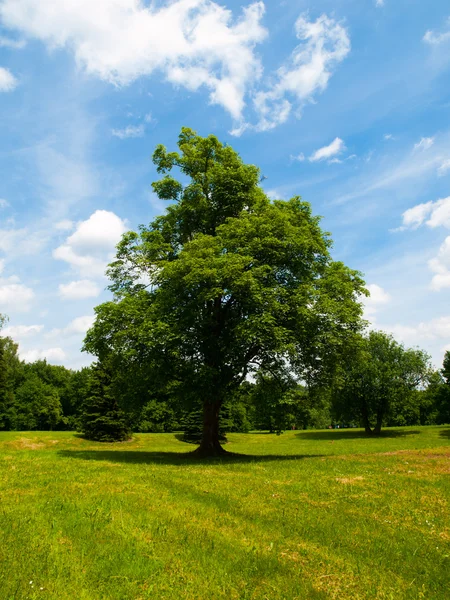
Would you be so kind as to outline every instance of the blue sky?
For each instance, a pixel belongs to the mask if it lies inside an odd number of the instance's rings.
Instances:
[[[93,307],[110,297],[103,272],[123,231],[150,220],[165,207],[152,193],[150,185],[157,177],[149,156],[158,142],[173,149],[181,126],[189,126],[203,135],[213,133],[237,149],[246,161],[258,165],[267,178],[263,184],[270,197],[287,198],[298,194],[310,202],[334,240],[334,257],[363,272],[372,295],[366,303],[366,314],[374,326],[391,332],[408,346],[419,346],[430,352],[437,367],[450,343],[450,13],[448,0],[303,0],[217,3],[204,0],[141,1],[137,0],[0,0],[0,311],[11,318],[5,332],[18,341],[24,360],[44,359],[78,369],[92,360],[80,352],[81,342],[93,319]]]

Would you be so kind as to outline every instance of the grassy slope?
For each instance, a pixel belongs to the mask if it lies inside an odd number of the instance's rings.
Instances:
[[[203,599],[297,599],[420,598],[448,600],[450,591],[450,428],[432,427],[390,430],[381,439],[367,439],[358,430],[288,432],[279,437],[266,434],[232,435],[227,449],[252,456],[203,462],[175,454],[193,449],[170,435],[139,434],[133,441],[115,445],[90,443],[70,433],[0,433],[0,600],[37,598],[66,599]]]

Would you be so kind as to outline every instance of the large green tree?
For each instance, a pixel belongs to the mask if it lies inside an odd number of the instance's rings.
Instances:
[[[334,385],[333,396],[334,411],[338,417],[347,420],[359,420],[368,434],[380,434],[383,423],[388,419],[397,424],[408,424],[411,413],[417,411],[416,422],[420,417],[416,391],[427,385],[431,372],[429,356],[423,351],[418,349],[407,349],[390,335],[381,331],[372,331],[360,337],[359,342],[353,345],[350,352],[340,366],[340,373]]]
[[[203,407],[203,434],[198,453],[203,456],[223,453],[219,440],[219,417],[221,408],[253,369],[288,367],[306,382],[315,379],[331,369],[341,349],[361,326],[360,295],[365,292],[360,274],[330,257],[331,239],[320,227],[320,218],[312,215],[311,206],[296,196],[289,200],[270,200],[259,185],[260,173],[256,166],[245,163],[230,146],[221,144],[215,136],[201,137],[185,127],[179,137],[179,152],[167,152],[163,146],[157,147],[152,159],[163,178],[153,184],[153,189],[160,199],[171,202],[165,214],[158,217],[147,227],[125,234],[118,246],[116,261],[108,268],[115,299],[96,308],[96,322],[86,335],[84,348],[101,359],[111,355],[128,372],[145,369],[151,374],[153,387],[164,389],[168,384],[194,406],[199,399]],[[175,169],[180,173],[179,180],[171,175]]]

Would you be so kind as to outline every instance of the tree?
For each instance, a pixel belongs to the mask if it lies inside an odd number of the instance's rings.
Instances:
[[[81,428],[83,433],[88,439],[105,442],[123,441],[129,439],[130,433],[123,411],[119,407],[116,400],[111,392],[111,376],[107,367],[100,363],[98,363],[92,368],[87,397],[82,407],[81,422]]]
[[[58,393],[54,387],[42,381],[36,373],[30,373],[20,386],[16,389],[14,403],[15,413],[11,424],[11,428],[17,430],[52,430],[63,423],[64,419]]]
[[[439,424],[450,423],[450,351],[446,351],[443,362],[443,366],[441,373],[445,384],[441,386],[437,399],[437,423]]]
[[[360,420],[367,434],[379,435],[384,420],[388,418],[397,419],[398,425],[400,416],[410,411],[415,399],[415,392],[421,387],[425,386],[431,373],[428,354],[418,349],[406,349],[390,335],[380,331],[371,331],[356,344],[341,366],[341,372],[333,391],[333,400],[334,410],[339,418]],[[419,411],[417,407],[417,418],[419,418]]]
[[[275,368],[287,364],[301,379],[310,380],[322,376],[335,364],[341,348],[361,327],[362,308],[358,297],[366,292],[359,273],[330,258],[330,236],[319,229],[320,218],[312,215],[311,207],[297,196],[287,201],[270,201],[259,185],[260,173],[256,166],[246,164],[230,146],[223,145],[213,136],[202,138],[190,129],[183,128],[179,137],[179,152],[167,152],[163,146],[157,147],[152,158],[162,179],[152,184],[158,198],[172,202],[163,216],[159,216],[148,226],[124,235],[117,249],[117,256],[108,271],[115,299],[96,308],[96,321],[86,336],[84,349],[102,358],[113,355],[124,370],[145,369],[152,374],[152,385],[161,390],[171,382],[178,382],[178,391],[194,405],[200,400],[203,413],[202,440],[197,453],[201,455],[217,455],[224,452],[219,442],[219,418],[222,405],[229,400],[250,372],[266,366]],[[179,168],[184,184],[172,177],[171,171]]]

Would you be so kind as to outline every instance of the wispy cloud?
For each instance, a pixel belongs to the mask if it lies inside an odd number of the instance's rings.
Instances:
[[[337,137],[328,146],[324,146],[316,151],[309,157],[309,161],[312,162],[323,161],[321,160],[331,159],[342,153],[345,149],[344,141],[341,138]],[[333,159],[333,162],[336,162],[336,159]]]
[[[122,129],[112,129],[112,135],[120,139],[135,138],[143,137],[145,133],[145,125],[141,124],[137,126],[128,126]]]
[[[336,67],[349,54],[351,46],[347,29],[340,23],[326,15],[322,15],[315,21],[310,21],[307,16],[303,15],[297,19],[295,26],[296,36],[301,42],[294,50],[288,60],[277,71],[272,83],[267,91],[262,90],[255,92],[253,100],[253,106],[258,118],[256,125],[243,122],[230,133],[240,136],[246,129],[251,128],[257,131],[265,131],[270,130],[287,121],[293,109],[300,118],[302,110],[306,103],[311,101],[315,95],[324,91]]]
[[[431,45],[435,46],[450,41],[450,16],[446,21],[444,27],[442,31],[438,32],[431,30],[427,30],[423,38],[423,41]]]
[[[6,37],[0,35],[0,47],[3,47],[13,49],[23,49],[26,45],[26,44],[25,40],[17,40]]]
[[[435,140],[434,137],[422,137],[420,141],[414,145],[413,150],[414,151],[423,151],[427,150],[433,146]]]

